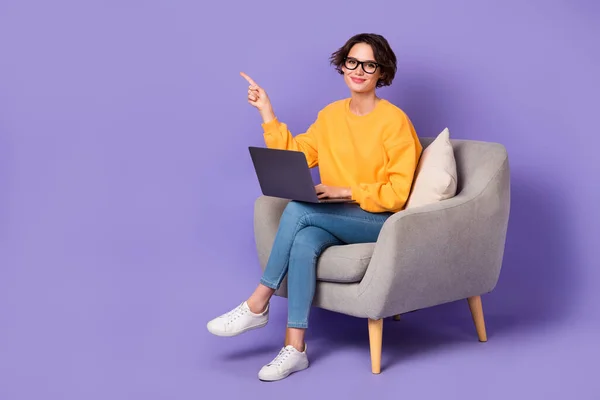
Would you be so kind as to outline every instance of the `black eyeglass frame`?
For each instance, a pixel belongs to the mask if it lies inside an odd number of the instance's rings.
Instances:
[[[344,67],[350,70],[354,70],[358,68],[360,66],[365,73],[370,74],[374,74],[377,70],[377,69],[381,67],[379,63],[372,61],[360,61],[352,57],[345,57],[344,60]],[[366,71],[364,65],[366,63],[375,65],[375,69],[371,72]],[[353,68],[349,68],[346,64],[348,60],[352,60],[356,62],[358,64]]]

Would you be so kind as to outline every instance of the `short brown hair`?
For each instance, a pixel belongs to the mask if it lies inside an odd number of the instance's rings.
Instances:
[[[370,33],[361,33],[352,37],[340,48],[331,55],[330,62],[340,74],[344,74],[342,68],[344,66],[345,60],[353,46],[359,43],[364,43],[370,45],[373,50],[375,61],[379,64],[381,76],[376,85],[377,88],[391,85],[397,69],[397,59],[387,40],[381,35]]]

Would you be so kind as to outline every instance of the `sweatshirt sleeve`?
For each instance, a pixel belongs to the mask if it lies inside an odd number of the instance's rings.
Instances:
[[[309,168],[314,167],[318,165],[318,156],[317,137],[321,129],[320,114],[317,119],[308,129],[305,133],[298,134],[294,137],[288,129],[287,125],[281,122],[276,118],[262,125],[264,132],[263,136],[267,147],[276,149],[298,151],[304,152]]]
[[[391,130],[385,137],[383,145],[388,158],[387,167],[387,180],[373,183],[360,183],[351,187],[352,197],[364,210],[372,212],[396,212],[403,208],[408,199],[419,160],[422,151],[422,147],[416,135],[413,136],[414,130],[411,123],[405,119],[399,129]]]

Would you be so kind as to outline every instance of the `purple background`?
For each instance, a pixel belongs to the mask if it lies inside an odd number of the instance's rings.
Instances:
[[[306,0],[293,6],[276,2],[118,1],[1,1],[0,12],[0,399],[137,399],[264,398],[362,398],[368,394],[392,398],[565,398],[592,399],[600,394],[597,372],[600,305],[598,119],[600,8],[595,1],[472,1],[330,2]],[[253,241],[253,200],[260,194],[246,147],[263,144],[258,113],[246,101],[246,82],[237,74],[243,69],[269,92],[279,117],[299,134],[328,102],[347,96],[347,87],[328,64],[328,56],[351,35],[364,31],[384,34],[400,58],[396,83],[379,93],[408,112],[421,136],[434,136],[447,126],[453,137],[502,142],[509,151],[512,170],[512,208],[504,267],[496,291],[483,298],[490,341],[478,344],[465,301],[416,312],[384,325],[383,373],[371,375],[366,321],[319,310],[313,311],[308,339],[312,368],[270,386],[256,380],[258,369],[276,354],[283,339],[286,300],[274,298],[272,321],[265,329],[231,339],[212,337],[205,329],[207,320],[237,305],[254,288],[260,273]]]

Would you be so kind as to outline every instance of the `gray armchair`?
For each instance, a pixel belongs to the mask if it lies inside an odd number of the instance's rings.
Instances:
[[[376,243],[369,243],[334,246],[323,251],[317,265],[317,285],[313,306],[349,315],[368,319],[372,372],[380,373],[383,319],[389,317],[399,318],[400,314],[467,298],[479,341],[487,340],[481,300],[480,296],[492,291],[496,286],[502,265],[510,205],[510,178],[507,151],[501,144],[464,140],[452,140],[458,171],[458,191],[455,197],[437,203],[401,211],[390,217],[384,225]],[[274,240],[280,218],[289,200],[262,196],[255,203],[254,225],[256,245],[261,267],[265,268]],[[287,279],[275,295],[287,297]],[[424,147],[431,143],[432,138],[421,138]]]

